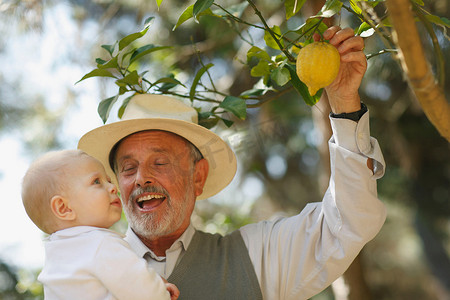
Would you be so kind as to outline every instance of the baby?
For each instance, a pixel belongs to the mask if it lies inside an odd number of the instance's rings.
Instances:
[[[31,165],[23,179],[22,198],[25,209],[31,220],[43,231],[49,235],[45,243],[45,265],[37,280],[43,283],[45,299],[87,299],[177,299],[180,293],[176,286],[165,281],[152,269],[147,268],[146,261],[135,254],[120,235],[108,229],[121,218],[122,207],[115,187],[107,175],[103,166],[98,160],[79,150],[64,150],[46,154]]]

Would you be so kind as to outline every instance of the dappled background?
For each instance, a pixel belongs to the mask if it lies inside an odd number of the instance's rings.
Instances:
[[[0,299],[42,299],[42,289],[35,279],[43,263],[42,239],[44,235],[28,220],[21,206],[20,181],[30,161],[48,150],[74,147],[83,133],[102,124],[96,110],[100,100],[116,94],[113,81],[90,79],[74,85],[86,73],[95,67],[95,58],[105,55],[102,44],[110,44],[124,36],[140,30],[146,17],[154,16],[156,20],[144,38],[150,43],[173,46],[176,51],[154,53],[145,62],[156,79],[172,72],[187,87],[191,84],[195,73],[203,64],[212,63],[211,76],[217,88],[236,96],[255,85],[259,79],[250,76],[250,71],[243,62],[249,47],[241,38],[250,39],[263,48],[263,32],[253,28],[241,32],[231,24],[204,15],[197,24],[192,19],[173,31],[179,16],[190,3],[184,1],[164,0],[158,10],[157,1],[32,1],[0,1],[0,186],[2,193],[0,252]],[[388,218],[379,235],[363,249],[359,259],[363,277],[373,299],[450,299],[450,293],[450,199],[450,151],[448,142],[441,137],[425,116],[404,79],[400,68],[389,53],[372,57],[360,92],[371,113],[371,133],[380,141],[388,167],[385,177],[379,181],[379,196],[388,206]],[[281,96],[258,107],[249,109],[246,121],[234,119],[235,123],[229,128],[220,123],[214,128],[235,150],[239,162],[238,175],[229,187],[211,199],[198,202],[193,220],[196,226],[210,232],[227,233],[245,224],[282,215],[295,215],[309,202],[320,201],[326,185],[327,167],[322,148],[329,136],[317,120],[326,116],[322,108],[307,106],[293,89],[287,89]],[[270,25],[279,25],[286,17],[282,1],[257,1],[258,7]],[[450,16],[450,5],[447,0],[424,1],[427,9],[436,15]],[[314,10],[314,1],[310,0],[300,13],[289,20],[288,27],[297,28]],[[449,40],[441,29],[437,29],[437,38],[446,58],[450,57]],[[419,28],[432,68],[436,63],[430,41],[423,28]],[[369,54],[378,50],[381,42],[374,36],[367,39],[365,53]],[[339,299],[339,283],[334,291],[330,288],[313,299]],[[333,20],[343,26],[356,26],[352,18],[344,13]],[[243,17],[257,24],[258,20],[251,10],[246,10]],[[446,63],[446,96],[450,88],[449,59]],[[109,121],[116,121],[118,107],[113,107]],[[127,220],[123,220],[114,229],[124,232]],[[238,1],[216,1],[225,7]]]

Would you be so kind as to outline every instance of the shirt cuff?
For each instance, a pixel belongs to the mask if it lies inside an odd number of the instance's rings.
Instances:
[[[333,143],[339,147],[354,153],[363,155],[374,160],[373,170],[375,178],[380,178],[384,175],[385,169],[385,162],[377,140],[370,136],[369,117],[369,110],[363,114],[358,122],[348,119],[334,118],[330,116],[330,119],[333,135],[330,140],[330,143]]]
[[[330,116],[330,120],[333,133],[332,139],[335,144],[348,150],[352,152],[357,153],[368,154],[371,148],[370,138],[369,115],[369,111],[363,114],[358,122],[349,119],[339,118],[334,118]]]

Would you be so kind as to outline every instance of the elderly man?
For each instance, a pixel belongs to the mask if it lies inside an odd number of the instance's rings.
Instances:
[[[329,142],[332,172],[329,187],[321,203],[310,203],[296,216],[247,225],[227,236],[213,235],[196,230],[189,221],[197,200],[207,198],[221,191],[233,178],[236,168],[235,156],[227,144],[212,132],[196,124],[197,111],[173,98],[159,95],[137,95],[130,101],[121,121],[100,127],[81,137],[79,147],[102,161],[118,183],[125,212],[129,225],[126,238],[136,253],[147,260],[148,264],[180,289],[180,299],[307,299],[324,289],[343,273],[365,244],[377,234],[386,218],[383,204],[377,199],[376,182],[384,173],[384,161],[376,139],[370,138],[367,109],[360,101],[358,89],[367,65],[363,51],[364,43],[362,38],[353,36],[353,30],[330,27],[323,36],[336,46],[341,56],[341,65],[338,77],[326,90],[332,110],[331,119],[333,136]]]

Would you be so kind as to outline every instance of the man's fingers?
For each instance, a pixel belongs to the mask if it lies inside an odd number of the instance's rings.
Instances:
[[[345,53],[348,51],[362,51],[364,47],[364,39],[359,36],[353,36],[343,41],[337,48],[340,53]]]
[[[337,32],[341,30],[342,29],[338,26],[333,26],[329,28],[323,33],[323,37],[328,40],[330,40]]]
[[[336,32],[330,40],[330,44],[337,46],[344,41],[354,36],[354,32],[353,29],[349,28],[345,28]]]
[[[357,62],[361,64],[361,66],[366,67],[367,65],[367,61],[365,56],[363,52],[359,51],[360,52],[349,52],[341,56],[341,61],[344,62]]]
[[[315,42],[319,41],[321,37],[319,33],[314,33],[313,35],[313,39]]]

